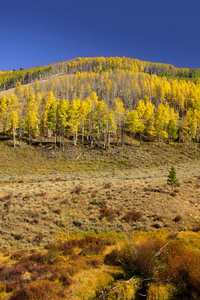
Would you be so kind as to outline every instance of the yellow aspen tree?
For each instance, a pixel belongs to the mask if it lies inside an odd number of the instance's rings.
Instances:
[[[123,103],[120,99],[116,98],[114,101],[114,109],[116,122],[117,128],[117,146],[119,143],[119,133],[121,137],[121,143],[123,143],[123,129],[125,118],[125,111]]]
[[[66,129],[69,123],[70,113],[70,105],[68,100],[62,99],[58,105],[57,112],[57,120],[59,135],[62,139],[62,143],[60,139],[60,145],[61,147],[61,143],[63,147],[63,152],[64,150],[64,138]]]
[[[86,89],[87,94],[89,94],[91,91],[91,87],[89,83],[88,82]]]
[[[138,132],[139,132],[141,124],[140,123],[139,117],[137,112],[136,110],[132,110],[127,112],[126,117],[127,129],[132,133],[131,146],[132,144],[134,135]]]
[[[105,149],[108,149],[110,146],[110,137],[111,133],[115,133],[116,131],[117,125],[116,127],[115,120],[115,115],[113,110],[111,110],[107,115],[107,136]]]
[[[93,117],[92,119],[93,111],[93,102],[90,97],[86,97],[88,98],[85,100],[87,108],[87,116],[85,122],[85,126],[84,126],[86,130],[85,130],[87,137],[87,141],[90,137],[91,139],[92,129],[92,123]]]
[[[145,132],[150,135],[153,133],[154,129],[153,125],[154,121],[154,111],[155,107],[152,103],[147,100],[149,100],[147,94],[145,97],[144,95],[145,106],[145,110],[143,116],[143,123],[145,127]]]
[[[78,99],[74,99],[71,104],[70,107],[70,116],[69,125],[70,129],[73,134],[74,146],[76,146],[77,142],[77,138],[78,128],[80,124],[80,100]]]
[[[51,104],[47,113],[47,126],[48,130],[53,131],[54,135],[54,143],[56,148],[56,133],[57,117],[57,104],[56,102],[52,102],[52,104]]]
[[[38,81],[37,78],[34,84],[34,87],[35,93],[39,92],[40,88],[40,86]]]
[[[175,113],[173,108],[169,108],[169,116],[170,114],[169,122],[167,126],[167,131],[169,140],[169,144],[172,140],[173,139],[177,139],[178,135],[178,128],[177,124],[178,114]]]
[[[49,109],[53,102],[54,104],[55,102],[55,98],[53,93],[51,90],[47,93],[46,98],[44,102],[44,106],[42,115],[41,120],[41,125],[43,133],[47,130],[47,135],[49,139],[51,136],[51,131],[48,127],[47,129],[47,116]]]
[[[95,132],[97,137],[98,147],[101,140],[101,136],[104,136],[105,131],[106,132],[107,114],[108,114],[107,110],[107,106],[104,102],[103,100],[97,102],[96,108],[94,116],[95,128]]]
[[[93,144],[95,136],[95,126],[96,128],[95,119],[95,114],[97,106],[98,101],[98,97],[96,93],[97,92],[92,92],[90,96],[87,101],[88,101],[89,115],[88,113],[89,120],[88,118],[89,124],[89,132],[91,145]]]
[[[7,124],[7,128],[8,132],[12,132],[13,140],[13,145],[15,148],[16,140],[16,131],[18,126],[19,120],[19,115],[18,117],[19,112],[19,108],[18,106],[19,102],[17,96],[16,96],[13,94],[11,94],[8,100],[7,115],[7,119],[8,123]]]
[[[24,100],[27,102],[28,101],[30,96],[30,92],[28,86],[25,86],[23,94]]]
[[[110,90],[112,83],[113,82],[109,79],[108,79],[106,84],[105,91],[108,93]]]
[[[37,102],[34,95],[32,94],[30,97],[30,98],[27,103],[27,112],[26,125],[29,137],[29,144],[31,144],[32,140],[32,138],[37,136],[39,134],[39,130],[38,121],[39,123],[38,115],[38,111]]]
[[[140,145],[141,147],[142,138],[142,134],[143,134],[145,130],[147,134],[152,134],[153,130],[154,130],[153,126],[154,116],[154,110],[155,106],[150,102],[148,100],[148,96],[144,96],[145,102],[143,100],[139,100],[137,104],[136,110],[139,118],[139,125],[140,141]]]
[[[42,99],[43,97],[41,93],[39,92],[38,92],[35,97],[37,104],[38,108],[39,107],[42,105]]]
[[[4,133],[5,132],[6,126],[6,121],[7,117],[6,115],[7,103],[7,99],[5,95],[1,97],[0,98],[0,121],[2,121],[3,129]]]
[[[162,138],[167,138],[168,136],[167,128],[170,118],[169,111],[169,107],[168,105],[164,105],[161,103],[158,108],[155,114],[155,119],[154,123],[155,131],[157,135],[159,140],[159,145],[160,143]]]
[[[82,146],[84,143],[84,137],[85,129],[85,125],[87,118],[87,117],[89,113],[89,109],[88,102],[86,101],[82,101],[80,107],[80,126],[82,130]]]
[[[187,111],[184,121],[184,126],[183,131],[185,138],[186,136],[186,141],[191,141],[189,140],[195,139],[197,133],[198,121],[198,113],[196,109],[189,108]]]
[[[23,92],[23,88],[21,82],[17,82],[15,86],[15,95],[20,98],[22,96]]]
[[[178,86],[178,82],[177,80],[173,80],[171,86],[171,95],[170,106],[174,107],[178,102],[177,94]]]

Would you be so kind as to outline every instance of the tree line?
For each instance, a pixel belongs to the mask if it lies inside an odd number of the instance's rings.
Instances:
[[[179,138],[180,141],[189,141],[193,139],[199,141],[200,129],[200,111],[199,106],[190,105],[187,110],[185,107],[181,110],[173,108],[167,100],[163,101],[155,102],[150,99],[147,93],[135,103],[135,108],[130,107],[130,103],[122,100],[122,97],[117,97],[113,99],[106,98],[106,101],[100,98],[96,92],[92,90],[89,83],[85,82],[85,94],[80,97],[73,97],[73,100],[56,97],[53,90],[42,91],[39,82],[35,81],[33,88],[27,86],[23,87],[19,81],[16,85],[15,92],[8,97],[4,96],[0,97],[0,120],[3,132],[12,136],[14,147],[18,136],[20,146],[23,136],[28,137],[30,145],[34,137],[46,138],[50,139],[54,136],[55,145],[58,144],[64,148],[65,144],[65,138],[72,135],[74,144],[76,146],[78,139],[83,143],[95,144],[105,148],[109,148],[111,139],[118,144],[124,142],[124,133],[130,133],[133,139],[136,136],[140,138],[141,142],[144,137],[150,140],[157,140],[161,142],[166,139],[170,142]],[[81,74],[76,75],[74,80],[78,80]],[[50,81],[49,85],[53,88],[56,88]],[[103,96],[105,93],[99,92]],[[92,75],[88,74],[89,78]],[[153,97],[158,97],[158,94]]]
[[[78,57],[78,58],[64,62],[58,63],[52,65],[41,67],[40,65],[39,67],[25,70],[21,68],[17,71],[6,71],[4,72],[0,71],[0,90],[6,90],[14,87],[19,80],[23,84],[27,84],[37,79],[40,80],[52,75],[59,74],[74,74],[78,72],[100,73],[111,70],[128,70],[137,73],[145,73],[151,75],[153,74],[158,75],[161,77],[186,79],[192,81],[197,82],[200,75],[200,69],[177,68],[172,65],[168,64],[147,62],[125,57],[108,57],[82,58]]]

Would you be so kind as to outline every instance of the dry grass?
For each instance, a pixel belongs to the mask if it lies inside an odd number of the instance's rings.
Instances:
[[[135,171],[131,170],[111,172],[97,172],[92,174],[78,173],[64,174],[56,175],[30,175],[6,177],[6,181],[2,176],[2,183],[0,187],[0,222],[1,230],[0,241],[3,249],[14,248],[28,249],[42,247],[61,231],[68,233],[80,231],[85,232],[92,231],[97,232],[101,231],[128,232],[139,229],[146,231],[164,227],[175,230],[197,230],[199,226],[200,197],[199,188],[200,179],[196,177],[180,181],[179,191],[174,198],[170,194],[170,189],[166,183],[168,168],[163,172],[166,177],[155,178],[154,168]],[[180,165],[177,177],[185,174],[185,165]],[[105,178],[109,178],[109,188],[105,188]],[[162,169],[157,169],[157,174],[162,175]],[[182,216],[178,221],[177,216]],[[187,175],[191,174],[187,170]],[[157,180],[160,180],[159,186]]]

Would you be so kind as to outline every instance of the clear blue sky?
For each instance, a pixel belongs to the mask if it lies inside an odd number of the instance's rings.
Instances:
[[[147,61],[169,63],[179,67],[200,68],[200,1],[159,0],[56,0],[2,0],[0,7],[0,70],[9,70],[23,68],[30,68],[62,61],[77,57],[112,56],[125,56]]]

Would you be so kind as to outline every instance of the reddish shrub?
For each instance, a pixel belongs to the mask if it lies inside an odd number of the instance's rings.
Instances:
[[[83,186],[81,185],[77,185],[77,187],[76,185],[72,191],[72,193],[78,194],[79,195],[83,190]]]
[[[69,286],[72,282],[71,278],[66,274],[62,274],[59,278],[59,280],[62,284],[64,286]]]
[[[13,194],[11,193],[7,195],[0,198],[0,201],[4,201],[9,200],[12,198]]]
[[[35,219],[37,218],[33,219],[30,223],[31,225],[38,224],[39,223],[39,219]]]
[[[17,234],[13,235],[15,239],[15,240],[19,240],[23,239],[23,235],[21,234]]]
[[[68,204],[69,203],[68,199],[64,199],[61,203],[62,204]]]
[[[36,262],[40,264],[44,264],[46,262],[46,258],[44,254],[43,256],[41,253],[33,253],[33,254],[29,256],[29,260],[32,261]]]
[[[59,285],[57,283],[51,282],[47,280],[42,280],[39,282],[34,282],[23,286],[12,295],[10,299],[13,300],[25,300],[42,299],[47,300],[45,299],[52,300],[65,299],[66,297],[63,289],[61,289]]]
[[[87,263],[89,265],[95,268],[98,268],[101,264],[102,266],[102,261],[101,261],[98,259],[90,259],[92,260],[88,260]]]
[[[1,269],[0,276],[0,280],[2,281],[7,280],[11,281],[15,280],[23,275],[26,271],[27,270],[23,267],[17,264],[11,267],[7,267],[7,268],[5,267],[2,271]]]
[[[7,200],[5,204],[4,203],[4,208],[8,209],[12,204],[12,201],[11,200]]]
[[[182,220],[182,216],[181,215],[177,215],[173,220],[175,222],[180,222]]]
[[[58,272],[54,272],[48,279],[51,281],[54,281],[58,279],[59,277],[59,276]]]
[[[112,184],[110,181],[109,183],[105,183],[104,188],[109,189],[107,188],[111,188]]]
[[[169,244],[166,250],[163,254],[166,266],[164,270],[160,272],[160,279],[168,280],[179,288],[185,288],[185,287],[191,291],[198,292],[200,296],[200,257],[199,253],[193,250],[187,249],[183,242],[178,241],[174,241]]]
[[[134,221],[139,221],[142,217],[143,213],[142,215],[142,212],[133,210],[133,211],[128,212],[124,217],[124,218],[128,223],[133,220]]]
[[[136,273],[139,273],[140,274],[146,278],[152,278],[153,276],[153,272],[158,262],[158,258],[156,254],[163,245],[159,241],[155,240],[156,241],[151,240],[153,241],[146,241],[142,242],[136,246],[136,249],[137,255],[135,259],[135,260]]]
[[[73,246],[69,244],[71,243],[66,242],[63,243],[59,245],[59,250],[61,250],[64,256],[65,255],[69,255],[73,253],[74,253]]]
[[[97,196],[97,191],[96,193],[95,191],[91,193],[91,197],[93,197],[93,198]]]
[[[88,247],[84,248],[80,254],[81,255],[85,256],[88,255],[97,254],[102,253],[105,248],[106,247],[102,244],[92,244]]]
[[[61,214],[62,210],[59,208],[55,209],[54,208],[54,213],[58,214],[59,216]]]
[[[40,197],[44,197],[46,194],[47,193],[43,191],[43,192],[38,193],[36,196]]]
[[[121,259],[122,255],[122,251],[118,250],[119,249],[115,249],[113,250],[104,257],[104,263],[108,265],[112,265],[115,266],[120,265],[122,261]]]
[[[11,259],[19,260],[19,259],[25,255],[25,251],[23,250],[19,250],[21,251],[15,252],[11,255]]]
[[[118,210],[105,207],[103,208],[102,208],[100,212],[101,216],[101,218],[106,217],[111,220],[115,218],[116,216],[120,214],[120,212]]]
[[[38,232],[38,233],[35,238],[37,242],[38,240],[39,242],[43,239],[44,235],[42,232]]]

